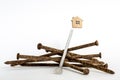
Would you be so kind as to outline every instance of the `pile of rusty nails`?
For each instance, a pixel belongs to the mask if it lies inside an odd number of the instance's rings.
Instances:
[[[82,45],[69,48],[68,49],[66,57],[64,62],[63,67],[69,67],[78,71],[81,73],[86,75],[89,74],[89,69],[87,68],[94,68],[101,71],[112,74],[114,74],[114,71],[113,71],[109,69],[108,68],[108,64],[103,62],[104,61],[100,61],[97,59],[98,57],[101,58],[101,53],[97,54],[82,55],[70,52],[72,51],[80,49],[89,47],[94,46],[98,46],[98,42],[97,40],[94,42]],[[20,65],[21,66],[59,66],[59,65],[61,58],[62,55],[64,50],[62,50],[46,46],[45,46],[40,43],[37,46],[38,49],[41,50],[39,49],[44,49],[47,53],[43,55],[37,56],[25,55],[21,55],[19,52],[17,55],[17,60],[10,61],[6,61],[5,64],[10,64],[12,66]],[[45,61],[54,61],[54,63],[49,63]],[[58,57],[55,57],[55,55],[58,55]],[[44,63],[40,63],[41,62],[45,62]],[[21,60],[18,59],[22,58],[21,59]],[[38,63],[36,62],[40,62]]]

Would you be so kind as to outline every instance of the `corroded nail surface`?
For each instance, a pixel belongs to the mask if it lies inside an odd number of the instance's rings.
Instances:
[[[20,53],[17,54],[17,58],[24,58],[24,59],[37,59],[37,58],[40,58],[44,56],[30,56],[30,55],[21,55]],[[92,60],[84,60],[85,62],[88,62],[97,65],[97,66],[101,66],[107,68],[108,67],[107,64],[103,65],[103,63],[101,64],[102,63],[95,59],[92,59]],[[72,61],[72,62],[76,62],[74,60],[68,60],[66,59],[65,61],[70,61],[70,62]],[[86,66],[86,67],[92,67],[88,65],[81,65],[85,67]],[[31,64],[31,67],[32,65],[38,65],[38,64]],[[53,60],[53,61],[57,61],[51,58],[51,60]],[[30,65],[30,64],[26,64],[26,65]],[[39,64],[40,65],[42,66],[42,64]],[[60,58],[59,56],[58,58]],[[43,59],[43,61],[45,60]],[[46,60],[47,61],[47,59]],[[57,58],[56,58],[57,59]],[[25,65],[25,64],[24,64]],[[47,65],[47,64],[46,64]],[[54,64],[53,65],[54,65]],[[49,66],[49,65],[48,65]],[[80,65],[79,65],[80,66]]]
[[[17,54],[17,59],[19,59],[19,58],[23,58],[23,59],[37,59],[38,58],[38,59],[43,57],[47,57],[47,56],[43,56],[42,54],[41,56],[33,56],[32,55],[30,56],[30,55],[22,55],[19,53]],[[91,59],[91,60],[84,60],[88,62],[93,62],[93,64],[96,64],[96,65],[101,65],[101,62],[95,59]],[[76,57],[74,54],[72,57],[74,57],[74,56]],[[69,61],[72,61],[72,60],[69,60]],[[60,57],[57,57],[60,58]],[[70,55],[71,56],[71,55]],[[52,59],[52,58],[51,58]],[[43,60],[44,60],[44,59]],[[67,60],[67,59],[66,59]],[[102,64],[103,64],[103,63]]]
[[[63,53],[63,50],[55,49],[55,48],[47,47],[47,46],[42,45],[40,42],[37,47],[38,47],[38,49],[45,49],[46,51],[54,52],[52,54],[48,54],[50,56],[50,55],[55,55],[55,54],[61,55]],[[92,55],[89,55],[88,56],[86,55],[85,57],[84,55],[79,55],[74,53],[68,52],[68,54],[70,54],[70,55],[75,55],[76,57],[79,57],[79,58],[87,58],[88,59],[90,58],[90,59],[94,57],[100,57],[101,58],[101,53],[98,54],[92,54]],[[95,41],[94,43],[90,43],[83,46],[87,46],[88,47],[90,45],[91,46],[91,45],[98,45],[98,41]],[[74,48],[70,48],[70,50]],[[74,47],[75,48],[75,47]]]
[[[63,50],[58,50],[54,48],[42,45],[40,42],[37,46],[38,49],[45,49],[47,51],[60,53],[63,53]]]
[[[96,46],[94,45],[98,46],[98,41],[97,40],[94,42],[90,43],[78,46],[70,48],[68,48],[68,51],[71,51],[79,49],[85,48],[93,46]]]
[[[9,61],[5,62],[5,64],[11,64],[11,66],[22,65],[26,64],[28,62],[37,62],[43,60],[41,61],[45,61],[50,60],[48,61],[52,60],[59,63],[60,61],[60,57],[58,61],[58,58],[54,58],[54,59],[49,58],[45,57],[47,58],[43,57],[46,59],[40,58],[42,59],[33,59],[27,60],[23,60]],[[73,64],[71,64],[64,62],[65,67],[66,66],[70,66],[69,67],[77,70],[81,72],[83,72],[84,75],[85,73],[85,75],[89,73],[89,70],[87,69],[83,69],[80,67]]]
[[[97,40],[94,42],[90,43],[78,46],[70,48],[68,48],[68,51],[71,51],[79,49],[85,48],[96,45],[97,47],[98,45],[98,41]],[[45,46],[40,43],[37,45],[38,50],[39,49],[45,49],[47,51],[52,51],[60,53],[64,51],[62,50],[60,50],[60,51],[54,48],[53,48],[46,46]]]
[[[45,61],[54,61],[52,60],[56,61],[60,61],[60,57],[50,58],[52,57],[42,57],[38,58],[30,58],[26,60],[18,60],[10,61],[6,61],[5,64],[11,64],[18,65],[23,64],[28,62],[32,62]]]
[[[72,56],[70,57],[78,58],[82,58],[89,59],[93,59],[95,57],[100,57],[101,59],[101,52],[98,54],[93,54],[85,55],[81,55],[73,53],[69,53],[71,52],[68,53]]]
[[[105,72],[107,73],[114,74],[114,71],[111,70],[103,67],[101,66],[95,65],[89,62],[87,62],[83,60],[73,59],[74,61],[79,62],[83,64],[89,65],[94,68]]]
[[[51,66],[56,67],[54,66],[59,66],[59,64],[53,63],[25,63],[23,64],[19,64],[22,66]],[[88,67],[86,65],[78,64],[74,64],[76,63],[72,64],[73,65],[81,67]],[[67,67],[68,67],[70,66],[64,65],[62,66]]]
[[[80,71],[83,72],[84,76],[85,75],[89,74],[89,69],[85,68],[87,69],[81,69],[83,68],[73,65],[72,65],[68,63],[64,63],[64,65],[66,65],[72,68]]]
[[[104,63],[106,62],[100,61],[97,59],[98,57],[101,58],[101,52],[98,54],[94,54],[82,55],[70,52],[68,51],[72,51],[75,50],[89,47],[97,45],[95,46],[98,46],[98,42],[97,40],[94,42],[82,45],[69,48],[64,62],[63,67],[69,67],[73,69],[77,70],[86,75],[87,74],[89,74],[89,69],[87,68],[94,68],[107,73],[114,74],[115,72],[109,69],[108,68],[108,64]],[[5,64],[10,64],[12,66],[20,65],[23,66],[59,66],[60,61],[61,57],[63,54],[64,50],[62,50],[46,46],[45,46],[40,43],[39,43],[37,47],[39,49],[43,49],[49,52],[49,53],[42,55],[38,56],[26,55],[21,55],[19,52],[16,57],[17,59],[18,60],[10,61],[6,61]],[[40,62],[45,62],[43,61],[52,61],[55,63],[42,63]],[[53,56],[56,55],[60,57]],[[41,63],[36,63],[39,62]],[[22,60],[19,60],[20,59]]]

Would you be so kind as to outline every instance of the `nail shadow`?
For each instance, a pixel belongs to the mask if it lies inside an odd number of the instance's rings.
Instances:
[[[81,72],[70,68],[64,68],[62,69],[68,70],[75,73],[85,75]]]

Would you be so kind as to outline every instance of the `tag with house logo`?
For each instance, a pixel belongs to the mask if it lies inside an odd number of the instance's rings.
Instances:
[[[78,17],[72,17],[72,21],[71,19],[72,23],[72,27],[75,28],[82,28],[82,22],[83,20],[77,16]]]

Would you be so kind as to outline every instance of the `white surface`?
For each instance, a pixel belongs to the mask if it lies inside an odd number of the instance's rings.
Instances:
[[[119,62],[120,58],[120,49],[119,51],[120,39],[119,35],[120,33],[120,1],[118,0],[98,0],[100,1],[94,0],[58,0],[60,1],[54,0],[0,0],[0,80],[33,80],[37,79],[41,80],[69,80],[67,79],[74,80],[116,80],[120,79],[120,66]],[[71,42],[70,46],[74,46],[98,40],[100,45],[98,47],[94,47],[83,49],[74,52],[76,52],[81,54],[85,54],[96,53],[102,52],[102,58],[101,60],[106,62],[109,64],[109,68],[114,70],[116,73],[115,75],[111,75],[94,69],[91,69],[89,75],[83,75],[65,69],[63,70],[63,74],[59,75],[53,74],[55,67],[51,68],[51,67],[17,67],[10,67],[9,65],[5,65],[4,62],[8,60],[13,60],[15,59],[18,52],[22,54],[40,55],[41,54],[45,52],[43,50],[38,52],[37,48],[37,44],[40,42],[45,45],[61,49],[63,49],[70,29],[71,29],[71,20],[73,16],[78,16],[83,19],[83,28],[74,30],[74,33]]]

